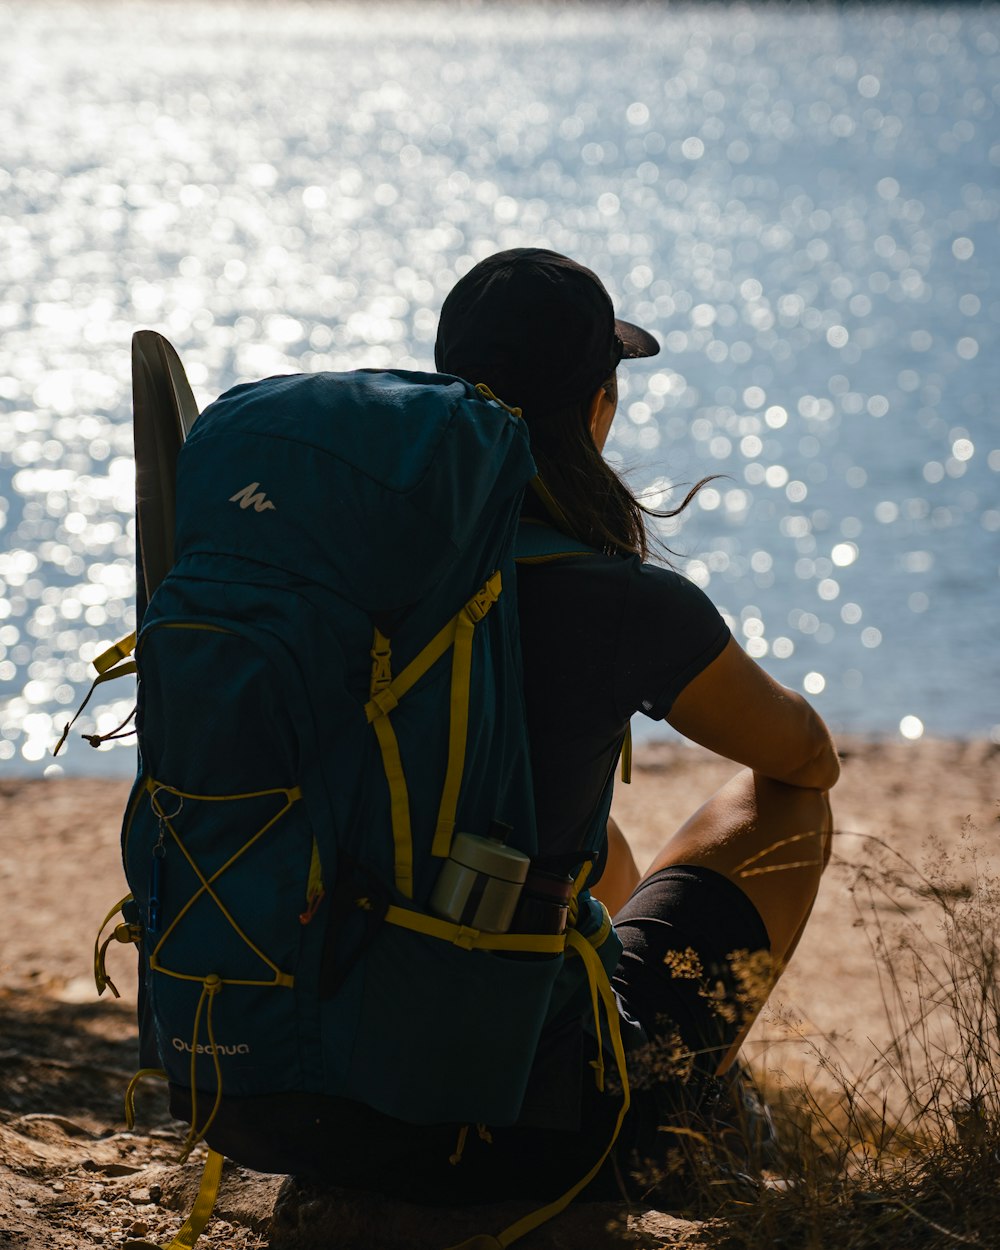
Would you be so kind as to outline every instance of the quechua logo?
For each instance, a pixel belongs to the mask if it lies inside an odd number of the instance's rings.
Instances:
[[[238,503],[242,510],[246,510],[252,506],[257,513],[269,510],[276,510],[276,506],[271,500],[267,499],[265,492],[261,491],[259,482],[252,482],[229,498],[229,502]]]

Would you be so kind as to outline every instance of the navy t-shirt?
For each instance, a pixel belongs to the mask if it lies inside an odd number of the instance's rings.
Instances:
[[[639,558],[592,554],[518,566],[518,591],[525,689],[541,854],[558,854],[578,849],[615,763],[625,729],[636,711],[656,720],[665,718],[682,689],[722,652],[731,634],[713,602],[691,581],[675,571],[641,562]]]

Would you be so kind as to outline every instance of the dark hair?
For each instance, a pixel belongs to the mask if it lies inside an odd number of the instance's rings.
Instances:
[[[646,561],[656,546],[661,554],[673,554],[664,542],[649,535],[647,518],[669,519],[681,513],[713,476],[705,477],[691,487],[677,509],[657,510],[646,507],[616,471],[607,462],[593,441],[589,423],[589,404],[578,402],[525,417],[530,431],[532,453],[537,466],[540,484],[525,494],[524,514],[552,520],[557,526],[590,545],[610,553],[637,555]],[[614,379],[603,384],[609,394]]]

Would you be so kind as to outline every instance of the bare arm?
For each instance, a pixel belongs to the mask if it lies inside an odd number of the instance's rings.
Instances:
[[[839,777],[839,764],[832,739],[822,719],[801,696],[781,685],[761,669],[732,638],[720,655],[682,690],[667,717],[669,723],[687,738],[772,780],[808,789],[829,790]]]

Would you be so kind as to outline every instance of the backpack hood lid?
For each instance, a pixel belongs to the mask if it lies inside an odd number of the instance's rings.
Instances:
[[[242,556],[325,585],[371,612],[394,611],[423,597],[446,573],[479,532],[523,488],[535,471],[523,422],[458,378],[422,373],[361,371],[270,378],[231,389],[202,413],[178,459],[176,558],[198,551]]]

